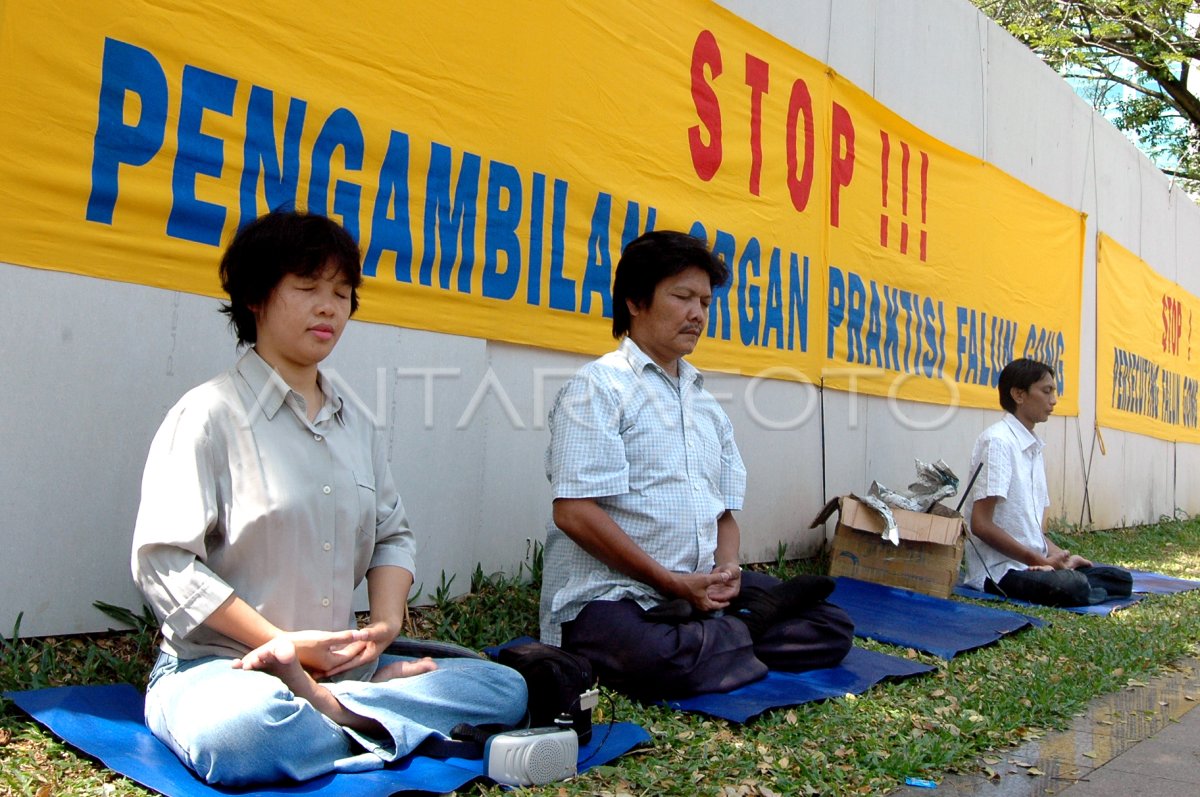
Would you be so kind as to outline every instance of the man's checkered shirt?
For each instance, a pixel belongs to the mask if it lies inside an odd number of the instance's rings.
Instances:
[[[734,440],[732,424],[714,397],[703,388],[703,378],[693,366],[680,360],[678,385],[627,337],[618,349],[584,366],[560,391],[548,418],[552,438],[546,453],[546,468],[554,498],[593,498],[645,552],[673,572],[709,572],[714,565],[718,518],[727,510],[741,510],[746,484],[746,471]],[[647,609],[664,599],[650,587],[605,566],[574,543],[550,521],[547,527],[541,609],[541,640],[549,644],[561,643],[561,623],[572,620],[589,601],[631,598]]]

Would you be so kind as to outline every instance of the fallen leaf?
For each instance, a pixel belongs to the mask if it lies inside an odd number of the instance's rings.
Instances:
[[[1027,770],[1027,774],[1031,776],[1039,776],[1045,774],[1043,771],[1036,767],[1031,767]]]
[[[990,767],[984,767],[983,770],[988,779],[997,780],[1001,778],[1000,774]]]
[[[1094,750],[1090,750],[1082,753],[1083,756],[1089,758],[1094,759],[1098,757],[1098,753]]]
[[[8,744],[11,740],[11,732],[6,729],[0,729],[0,746],[4,746]]]
[[[1000,763],[1002,759],[995,757],[985,757],[982,759],[985,764],[994,765]]]

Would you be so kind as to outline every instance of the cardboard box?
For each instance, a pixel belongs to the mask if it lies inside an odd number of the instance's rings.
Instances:
[[[882,537],[886,525],[879,514],[852,496],[831,499],[812,523],[812,528],[821,525],[837,510],[839,517],[832,545],[830,576],[845,576],[907,589],[939,597],[949,597],[958,580],[965,541],[965,530],[962,516],[936,503],[929,514],[896,509],[892,510],[899,531],[900,545],[894,545]]]

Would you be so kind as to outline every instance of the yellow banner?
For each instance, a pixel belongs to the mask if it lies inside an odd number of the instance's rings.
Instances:
[[[993,407],[996,369],[1010,356],[1036,355],[1058,366],[1065,412],[1075,411],[1082,223],[1078,214],[922,133],[813,60],[704,0],[616,0],[334,4],[254,3],[252,11],[206,0],[175,4],[116,0],[105,3],[0,3],[0,261],[217,296],[218,249],[239,225],[275,206],[297,206],[336,217],[359,239],[366,257],[360,319],[587,353],[610,349],[611,276],[623,245],[646,229],[684,229],[707,239],[732,268],[733,281],[715,292],[708,332],[693,361],[705,369],[804,380],[933,402]]]
[[[1099,425],[1172,441],[1200,443],[1197,408],[1200,379],[1200,330],[1194,330],[1194,324],[1200,323],[1200,299],[1155,272],[1148,264],[1104,234],[1099,235],[1097,273],[1096,414]]]
[[[1053,365],[1058,375],[1059,413],[1077,415],[1080,313],[1084,216],[1045,197],[998,170],[923,133],[849,83],[834,76],[832,139],[833,174],[830,207],[826,353],[830,364],[844,367],[848,375],[825,381],[832,386],[926,401],[998,408],[996,386],[1001,368],[1016,357],[1031,357]],[[860,368],[872,368],[877,375],[864,377]]]

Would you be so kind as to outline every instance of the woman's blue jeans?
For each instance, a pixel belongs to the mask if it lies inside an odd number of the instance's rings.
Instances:
[[[145,717],[148,728],[207,783],[234,785],[308,779],[333,771],[344,772],[373,770],[406,755],[432,734],[447,735],[457,723],[519,725],[525,714],[527,698],[524,678],[513,669],[485,660],[465,658],[436,659],[439,668],[429,673],[377,683],[351,680],[323,682],[349,711],[374,720],[387,730],[387,738],[373,738],[337,725],[304,700],[293,695],[280,679],[266,672],[232,669],[232,659],[218,656],[184,661],[161,652],[147,689]],[[379,661],[381,667],[401,657],[383,655]]]

